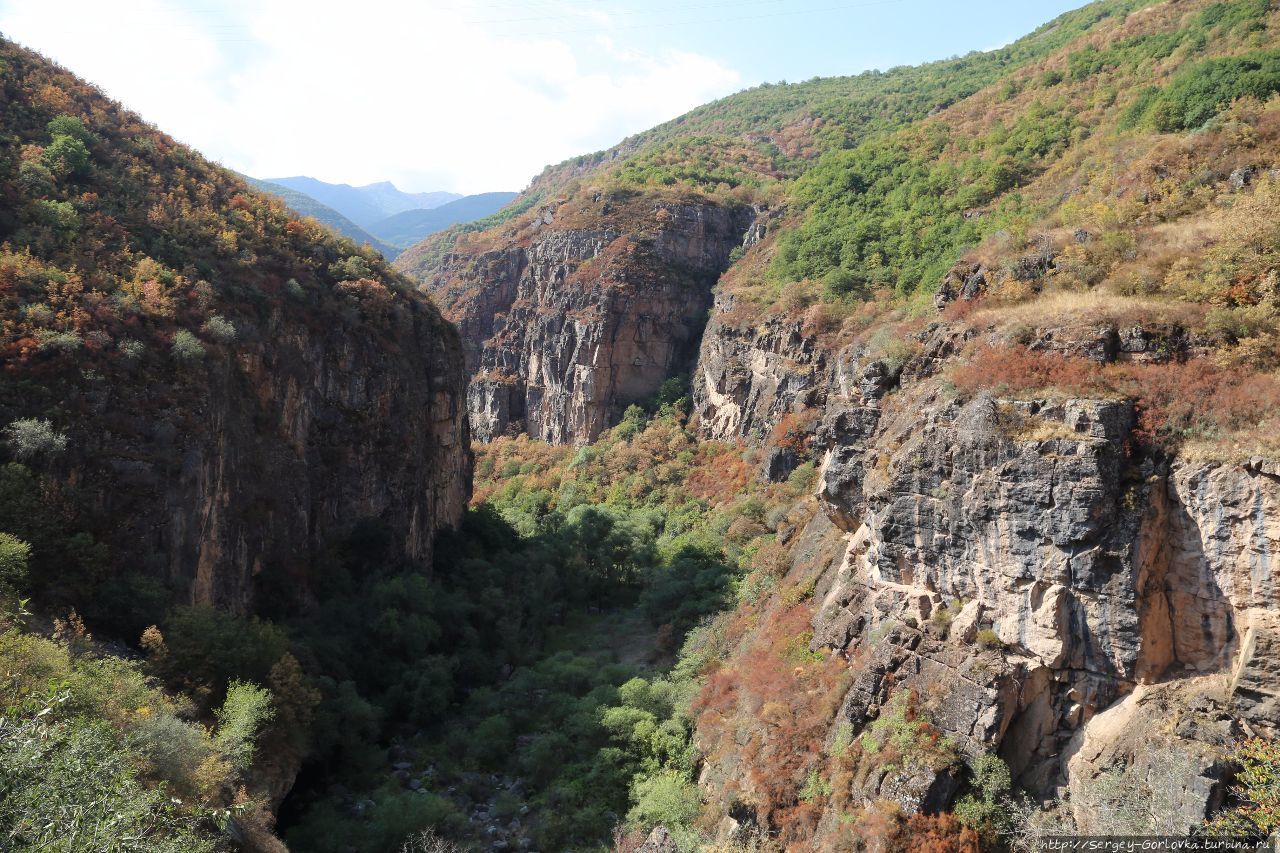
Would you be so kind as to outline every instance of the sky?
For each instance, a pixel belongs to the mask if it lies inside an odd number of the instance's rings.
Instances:
[[[1085,0],[570,0],[54,0],[0,0],[0,32],[86,78],[163,130],[224,165],[262,179],[298,175],[357,185],[388,179],[405,191],[445,190],[466,193],[521,189],[546,165],[603,148],[715,98],[766,82],[795,81],[933,60],[1003,45]]]

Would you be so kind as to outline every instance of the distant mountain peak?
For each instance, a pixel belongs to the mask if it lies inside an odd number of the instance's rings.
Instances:
[[[463,198],[460,194],[443,191],[408,193],[399,189],[389,179],[360,186],[327,182],[308,176],[298,175],[291,177],[267,179],[271,183],[304,193],[364,228],[395,214],[410,210],[429,209]]]

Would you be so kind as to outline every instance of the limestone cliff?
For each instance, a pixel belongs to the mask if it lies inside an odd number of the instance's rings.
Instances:
[[[698,200],[672,201],[646,197],[612,198],[596,193],[585,210],[577,204],[548,204],[495,247],[472,250],[461,244],[427,275],[424,285],[462,332],[471,382],[466,399],[473,432],[481,440],[519,431],[553,443],[585,443],[616,422],[627,405],[650,398],[666,378],[690,370],[711,301],[711,289],[751,220],[751,211]],[[412,253],[402,263],[413,264]]]
[[[935,324],[923,333],[920,353],[903,367],[888,364],[855,344],[828,358],[824,376],[805,366],[793,374],[795,386],[821,395],[823,416],[814,438],[820,460],[819,514],[800,541],[826,543],[831,567],[816,577],[812,649],[832,650],[846,660],[849,686],[830,730],[856,739],[902,695],[919,697],[915,708],[957,752],[954,762],[880,769],[855,778],[845,803],[891,799],[909,811],[944,809],[958,792],[966,760],[991,751],[1005,759],[1017,781],[1042,798],[1064,794],[1082,830],[1112,831],[1091,782],[1102,772],[1122,772],[1159,800],[1163,818],[1151,830],[1183,833],[1222,801],[1226,750],[1243,733],[1275,732],[1280,722],[1274,651],[1280,641],[1280,592],[1275,573],[1280,545],[1280,479],[1271,460],[1230,463],[1146,456],[1134,453],[1135,410],[1129,401],[1104,399],[1004,399],[983,393],[967,398],[933,377],[958,339],[956,330]],[[759,356],[734,397],[704,394],[703,429],[734,435],[742,418],[759,417],[804,398],[769,378],[768,359]],[[712,760],[702,776],[714,798],[734,779],[728,803],[750,804],[756,796],[736,758]],[[737,340],[721,333],[721,342],[703,345],[703,358]],[[838,814],[825,815],[821,832],[836,832]],[[763,351],[760,331],[747,345]],[[797,565],[813,558],[798,546]],[[777,388],[771,396],[740,390]]]
[[[463,403],[462,357],[455,332],[422,300],[403,304],[382,332],[352,323],[325,321],[312,306],[284,305],[271,312],[260,328],[238,317],[241,339],[228,349],[211,352],[199,364],[135,366],[111,373],[111,382],[89,381],[55,363],[46,363],[41,394],[7,401],[6,417],[44,413],[44,399],[58,398],[68,418],[68,452],[54,463],[53,473],[75,485],[89,517],[122,571],[163,580],[173,599],[243,612],[254,608],[258,581],[267,580],[274,594],[306,597],[310,567],[323,548],[346,535],[358,520],[378,519],[406,555],[429,564],[434,532],[458,522],[469,492],[470,455]]]

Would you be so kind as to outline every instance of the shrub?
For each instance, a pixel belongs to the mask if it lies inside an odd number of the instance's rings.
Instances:
[[[38,342],[38,348],[42,351],[57,351],[72,352],[80,349],[83,344],[83,340],[79,334],[73,331],[57,331],[44,329],[36,333],[36,338]]]
[[[15,458],[24,463],[40,455],[51,455],[63,452],[67,446],[68,440],[67,436],[54,430],[52,422],[47,419],[26,418],[14,421],[5,428],[5,438]]]
[[[997,649],[1003,649],[1005,644],[996,632],[990,629],[983,629],[977,632],[976,639],[977,644],[980,648],[988,650]]]
[[[176,360],[189,362],[197,361],[203,358],[206,352],[205,348],[193,334],[186,330],[179,330],[176,334],[172,345],[171,354]]]
[[[970,765],[973,776],[971,784],[972,791],[958,801],[954,809],[955,816],[966,826],[976,831],[987,840],[992,841],[999,835],[1007,833],[1010,829],[1017,811],[1016,804],[1010,798],[1009,793],[1012,781],[1008,766],[998,756],[987,754],[976,758]]]
[[[688,826],[701,812],[701,796],[698,788],[681,775],[673,772],[664,772],[640,780],[632,787],[631,798],[634,804],[628,813],[628,822],[647,828],[661,823],[669,828]]]
[[[940,769],[955,762],[956,756],[953,744],[941,734],[919,707],[919,699],[915,691],[897,691],[882,709],[879,716],[866,728],[859,740],[865,754],[884,754],[884,763],[908,767],[929,767]]]
[[[0,532],[0,589],[16,590],[21,588],[27,579],[28,561],[31,549],[29,544],[7,533]]]
[[[202,332],[222,344],[229,344],[235,342],[237,335],[237,331],[233,323],[221,315],[215,314],[209,317],[201,327]]]
[[[816,767],[811,770],[804,786],[799,793],[799,797],[802,801],[809,802],[819,798],[830,796],[833,790],[832,785],[821,776]]]
[[[58,720],[59,697],[38,708],[31,704],[19,715],[0,722],[0,826],[5,827],[6,850],[92,850],[107,853],[130,853],[144,849],[158,853],[212,853],[217,845],[197,827],[206,815],[185,813],[161,791],[143,787],[134,768],[138,758],[120,742],[109,724],[77,718]]]
[[[514,735],[510,721],[505,716],[495,715],[483,720],[475,727],[469,751],[479,766],[489,766],[498,765],[511,751],[514,741]]]
[[[1211,833],[1264,838],[1280,829],[1280,743],[1257,738],[1241,742],[1230,756],[1239,768],[1235,776],[1235,784],[1231,787],[1232,806],[1208,822],[1207,827]]]
[[[398,853],[459,853],[460,849],[458,845],[439,836],[434,829],[427,829],[416,833],[404,841]]]
[[[152,775],[172,782],[183,795],[189,796],[198,793],[197,774],[202,764],[211,755],[212,747],[206,734],[202,728],[179,719],[170,712],[149,710],[131,728],[135,746],[145,759]]]
[[[1263,428],[1280,406],[1280,382],[1270,376],[1245,369],[1227,369],[1201,359],[1184,363],[1100,365],[1087,360],[1031,351],[1020,345],[1006,348],[981,347],[969,363],[952,368],[950,378],[957,387],[971,391],[986,390],[1002,396],[1088,396],[1133,399],[1138,411],[1137,437],[1145,443],[1167,446],[1189,439],[1222,439],[1230,434]]]
[[[255,751],[255,740],[260,730],[274,715],[270,692],[253,684],[236,680],[230,683],[224,703],[217,712],[218,728],[215,740],[216,747],[239,769],[246,770],[252,763]]]

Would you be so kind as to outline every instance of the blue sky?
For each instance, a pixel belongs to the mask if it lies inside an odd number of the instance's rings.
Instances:
[[[0,32],[55,59],[95,83],[158,126],[227,166],[264,178],[298,174],[356,184],[391,178],[402,189],[471,192],[520,188],[545,165],[600,148],[719,96],[764,82],[792,81],[920,62],[1000,46],[1082,2],[1073,0],[943,2],[939,0],[546,0],[217,0],[0,0]]]

